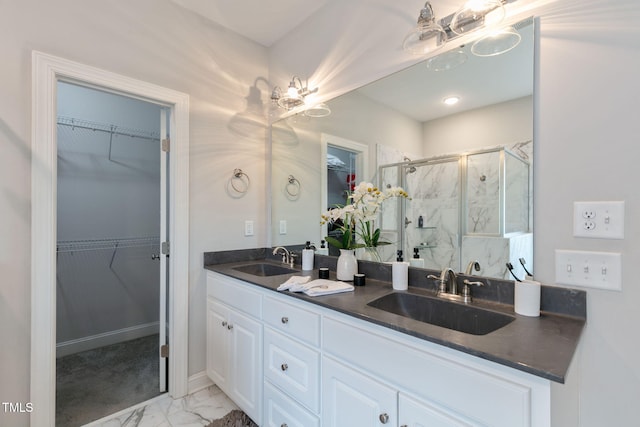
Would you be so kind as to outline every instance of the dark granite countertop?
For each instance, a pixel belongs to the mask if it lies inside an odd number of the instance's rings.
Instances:
[[[205,268],[212,271],[248,282],[280,294],[312,303],[422,339],[563,384],[586,320],[586,294],[582,291],[543,286],[540,317],[528,317],[515,314],[512,303],[513,295],[511,291],[511,305],[499,300],[509,298],[509,293],[502,289],[502,284],[487,279],[487,287],[496,289],[487,291],[492,298],[480,299],[477,295],[471,305],[513,315],[516,319],[507,325],[486,335],[472,335],[414,320],[369,306],[368,303],[384,295],[394,292],[389,280],[376,280],[372,277],[379,276],[387,266],[361,262],[359,270],[367,275],[366,286],[356,287],[354,292],[314,297],[300,293],[278,292],[277,287],[293,275],[309,274],[314,278],[318,278],[318,266],[328,266],[331,270],[331,279],[335,279],[335,258],[316,256],[316,269],[310,272],[263,277],[236,271],[233,267],[253,262],[271,262],[281,265],[278,261],[269,260],[265,250],[248,250],[205,253]],[[416,286],[412,285],[412,276],[419,274],[422,278],[427,270],[417,269],[410,276],[409,293],[435,296],[435,292],[416,279]]]

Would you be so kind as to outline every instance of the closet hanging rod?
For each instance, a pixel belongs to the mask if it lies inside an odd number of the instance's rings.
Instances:
[[[103,124],[95,122],[67,117],[59,116],[57,119],[57,124],[59,125],[88,130],[109,133],[113,135],[126,136],[126,137],[137,138],[153,141],[160,141],[160,133],[122,127],[110,124]]]

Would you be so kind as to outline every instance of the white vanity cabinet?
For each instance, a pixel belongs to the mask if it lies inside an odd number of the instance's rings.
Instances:
[[[210,378],[257,423],[264,427],[425,427],[550,427],[550,381],[542,378],[439,345],[317,305],[212,272],[208,272],[207,331],[207,372]]]
[[[207,374],[229,397],[257,423],[261,424],[262,392],[262,348],[261,293],[251,289],[247,284],[215,273],[207,273]]]
[[[550,386],[549,381],[407,336],[337,314],[328,314],[323,317],[323,413],[325,417],[335,411],[341,411],[338,401],[334,399],[332,389],[337,387],[328,381],[332,371],[338,370],[337,383],[340,377],[345,378],[349,370],[358,371],[366,380],[348,380],[350,385],[339,385],[343,389],[364,390],[371,403],[377,399],[367,395],[378,383],[388,387],[390,392],[397,393],[396,400],[376,406],[381,415],[385,413],[392,419],[393,410],[386,409],[397,404],[398,410],[397,417],[389,425],[410,426],[430,425],[441,426],[543,427],[550,427]],[[377,424],[373,422],[359,425],[378,426],[384,423],[379,419]],[[353,398],[354,404],[361,405],[357,398]],[[354,396],[358,396],[357,392],[349,392]]]
[[[274,295],[263,298],[264,340],[264,371],[265,381],[264,418],[266,426],[319,426],[320,396],[320,335],[321,315],[306,304],[285,296]]]

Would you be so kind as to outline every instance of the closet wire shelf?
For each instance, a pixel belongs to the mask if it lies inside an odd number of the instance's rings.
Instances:
[[[101,123],[80,119],[62,116],[57,116],[57,124],[75,129],[75,128],[109,133],[113,136],[114,135],[125,136],[133,138],[139,138],[154,141],[160,141],[160,133],[125,127]]]
[[[57,253],[84,251],[107,250],[112,250],[124,248],[141,247],[156,245],[160,244],[160,236],[152,236],[150,237],[120,238],[110,239],[77,240],[61,241],[57,241]]]

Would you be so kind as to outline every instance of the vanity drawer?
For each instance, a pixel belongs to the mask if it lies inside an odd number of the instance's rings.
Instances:
[[[263,318],[265,323],[277,330],[306,342],[314,346],[319,346],[320,340],[320,315],[300,307],[293,305],[294,301],[284,301],[269,297],[264,297]]]
[[[280,427],[284,426],[291,427],[320,427],[319,419],[304,409],[267,381],[264,382],[264,413],[263,418],[265,427]]]
[[[261,294],[251,289],[249,285],[244,282],[213,272],[207,271],[207,295],[225,303],[226,304],[259,319],[261,318]]]
[[[290,339],[268,327],[264,327],[264,376],[286,393],[316,413],[319,411],[320,356],[318,351]]]

